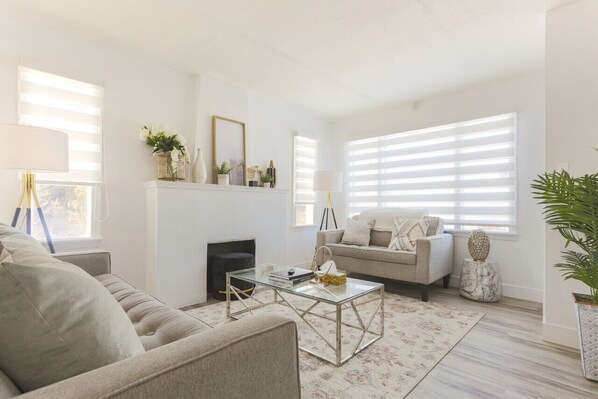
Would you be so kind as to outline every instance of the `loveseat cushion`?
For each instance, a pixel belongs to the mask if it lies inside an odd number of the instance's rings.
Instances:
[[[178,340],[211,329],[209,325],[183,312],[166,305],[149,295],[140,291],[117,276],[110,274],[96,276],[97,280],[105,286],[126,312],[134,326],[142,344],[147,351]]]
[[[416,264],[416,253],[414,252],[391,250],[386,247],[370,246],[365,247],[352,245],[338,244],[327,244],[334,256],[343,256],[367,260],[414,265]]]

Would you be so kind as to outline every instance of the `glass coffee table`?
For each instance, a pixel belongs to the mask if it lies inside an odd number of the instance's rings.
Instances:
[[[384,284],[351,278],[347,278],[346,284],[340,286],[328,285],[317,283],[313,280],[304,282],[291,287],[283,287],[269,280],[268,276],[270,272],[278,270],[287,270],[289,267],[277,267],[273,269],[264,270],[257,268],[247,269],[226,273],[227,318],[235,319],[240,315],[248,312],[252,314],[254,310],[271,305],[280,305],[287,306],[309,326],[319,337],[321,345],[325,345],[334,351],[334,359],[324,355],[322,351],[318,351],[299,346],[300,349],[338,367],[342,365],[373,343],[384,336]],[[358,333],[348,353],[343,357],[342,342],[343,327],[357,329]],[[334,323],[335,327],[333,344],[331,337],[325,337],[329,329],[322,328],[312,321],[308,320],[308,316],[322,318]],[[234,280],[248,282],[256,285],[256,289],[249,294],[234,286]],[[256,298],[255,291],[261,290],[265,288],[273,291],[272,301]],[[233,294],[242,306],[241,310],[231,312],[231,298]],[[283,294],[288,297],[297,297],[302,298],[305,306],[298,306],[291,303]],[[322,313],[316,313],[315,308],[332,304],[333,310]],[[359,312],[368,304],[369,313],[366,318]],[[380,321],[374,330],[373,322],[377,315]],[[350,317],[343,321],[343,312]]]

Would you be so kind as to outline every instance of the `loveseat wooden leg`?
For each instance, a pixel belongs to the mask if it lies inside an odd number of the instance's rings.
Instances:
[[[421,298],[423,302],[428,302],[428,285],[420,284],[420,286]]]
[[[447,289],[448,287],[449,289],[450,274],[443,277],[443,288]]]

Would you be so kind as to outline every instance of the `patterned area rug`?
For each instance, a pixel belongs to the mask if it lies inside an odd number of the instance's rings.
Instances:
[[[302,396],[306,398],[404,398],[469,331],[484,315],[480,313],[463,310],[387,293],[384,306],[384,337],[362,351],[342,366],[338,368],[304,352],[300,352]],[[300,346],[316,351],[328,358],[333,358],[334,352],[316,333],[287,306],[276,304],[255,311],[280,314],[295,319],[298,326]],[[222,302],[188,311],[188,313],[215,326],[226,322],[226,303]],[[358,307],[360,316],[365,323],[372,319],[371,331],[380,331],[380,316],[374,314],[377,307],[376,295],[361,298]],[[335,323],[325,318],[309,315],[308,320],[316,326],[330,343],[334,345]],[[360,330],[343,325],[343,358],[354,348],[360,337]],[[314,302],[288,295],[284,298],[299,308],[306,309]],[[334,318],[334,307],[319,304],[313,311],[323,316]],[[358,320],[351,308],[342,311],[343,322],[358,325]],[[273,291],[263,291],[255,294],[261,301],[272,301]],[[242,305],[236,301],[232,305],[233,312],[242,309]],[[374,336],[367,334],[363,342]],[[240,317],[252,317],[249,313]]]

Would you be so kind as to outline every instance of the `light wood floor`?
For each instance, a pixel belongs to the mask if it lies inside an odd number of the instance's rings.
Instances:
[[[493,398],[524,399],[530,398],[547,399],[565,399],[598,398],[598,383],[589,381],[582,376],[579,351],[542,342],[542,304],[504,297],[499,303],[487,304],[471,301],[460,297],[457,288],[430,287],[430,301],[485,313],[484,317],[420,383],[407,397],[407,399],[489,399]],[[384,283],[387,292],[419,298],[419,287],[382,279],[375,279]],[[369,277],[354,275],[358,278],[373,279]]]
[[[457,289],[434,287],[430,289],[430,301],[481,312],[487,314],[420,383],[406,398],[411,399],[452,398],[464,399],[473,398],[524,398],[561,399],[598,398],[598,383],[589,381],[582,376],[579,351],[542,342],[542,304],[509,298],[504,298],[496,304],[485,304],[472,301],[460,297]],[[417,297],[420,293],[417,287],[384,280],[387,292]]]

